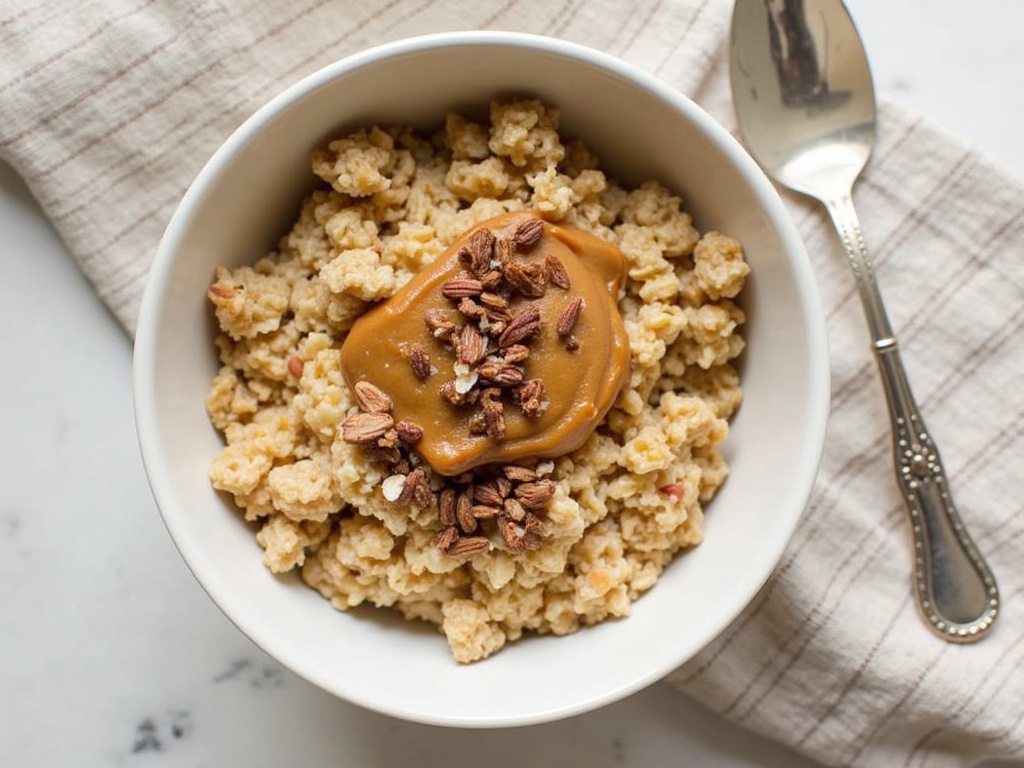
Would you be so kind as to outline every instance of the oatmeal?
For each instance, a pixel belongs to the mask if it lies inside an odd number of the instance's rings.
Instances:
[[[310,195],[277,250],[250,266],[218,269],[209,291],[219,326],[216,343],[222,365],[208,394],[207,409],[227,445],[210,466],[210,478],[256,524],[266,566],[276,573],[299,569],[304,580],[342,610],[368,602],[441,627],[457,662],[481,660],[527,632],[561,634],[629,613],[631,603],[653,585],[676,553],[701,541],[703,508],[728,475],[720,449],[742,394],[733,360],[742,350],[743,313],[735,302],[748,272],[739,243],[718,232],[699,233],[677,197],[653,180],[631,190],[606,177],[585,145],[558,134],[559,111],[533,100],[494,101],[484,123],[451,114],[436,135],[420,135],[405,127],[368,127],[331,142],[312,156],[312,170],[324,185]]]

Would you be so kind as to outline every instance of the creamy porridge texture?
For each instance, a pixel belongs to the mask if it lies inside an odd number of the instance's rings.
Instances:
[[[441,627],[458,662],[480,661],[527,632],[565,634],[605,619],[628,616],[632,602],[653,585],[677,552],[701,541],[703,508],[728,475],[720,449],[742,394],[733,360],[742,350],[743,313],[734,301],[749,271],[739,243],[718,232],[699,233],[677,197],[653,180],[629,191],[604,175],[596,158],[581,142],[560,136],[558,110],[531,99],[492,101],[488,119],[477,122],[452,114],[436,134],[423,136],[406,127],[369,127],[331,142],[312,156],[312,171],[325,183],[305,200],[297,220],[275,251],[251,266],[218,269],[209,291],[219,327],[216,343],[222,365],[206,400],[210,417],[227,444],[210,466],[210,480],[245,512],[272,572],[300,569],[303,579],[342,610],[368,602]],[[417,308],[403,335],[361,334],[442,266],[451,265],[447,289]],[[572,427],[537,450],[494,452],[499,447],[557,423],[561,413]],[[616,261],[601,262],[554,255],[559,236],[573,248],[588,242],[619,258],[620,279],[609,279]],[[559,385],[559,366],[593,387],[584,398]],[[369,347],[374,341],[395,360],[375,369]],[[593,278],[609,289],[606,308],[587,282]],[[607,400],[582,416],[577,406]],[[426,412],[411,406],[434,397]],[[445,454],[459,433],[459,451]],[[430,409],[445,417],[429,423]]]

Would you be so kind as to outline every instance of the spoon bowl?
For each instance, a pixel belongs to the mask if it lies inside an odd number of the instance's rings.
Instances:
[[[878,287],[852,199],[852,187],[868,161],[875,138],[876,104],[867,54],[842,0],[735,0],[730,41],[730,70],[734,105],[743,137],[753,157],[776,182],[820,201],[829,212],[851,266],[862,301],[889,408],[897,482],[906,505],[913,541],[914,588],[919,609],[929,628],[945,640],[969,643],[984,636],[991,628],[999,609],[999,593],[994,577],[970,537],[952,501],[941,459],[914,400]]]
[[[850,17],[840,2],[799,2],[744,2],[740,0],[734,8],[731,67],[734,106],[741,120],[745,143],[767,173],[785,186],[813,197],[839,195],[849,191],[870,157],[875,135],[875,95],[868,62]]]

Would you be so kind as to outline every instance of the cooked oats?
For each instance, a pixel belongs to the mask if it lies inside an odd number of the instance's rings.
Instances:
[[[210,466],[210,480],[260,526],[256,537],[270,571],[295,570],[339,610],[369,603],[439,625],[459,663],[481,660],[527,632],[563,635],[609,618],[628,616],[632,602],[652,586],[676,553],[701,541],[703,509],[729,472],[720,449],[742,394],[733,360],[742,352],[744,313],[735,302],[749,271],[739,242],[717,232],[698,233],[678,197],[654,180],[628,190],[605,176],[584,144],[559,135],[559,111],[534,99],[493,101],[486,123],[451,114],[436,135],[419,135],[407,127],[373,126],[334,140],[312,156],[312,169],[324,186],[308,197],[292,230],[281,239],[278,249],[252,266],[218,269],[208,293],[220,328],[216,341],[222,366],[212,384],[206,407],[227,445]],[[618,303],[630,346],[630,375],[608,414],[581,448],[553,460],[510,469],[474,502],[483,523],[503,505],[503,530],[459,538],[453,495],[439,504],[428,479],[394,472],[351,438],[392,428],[379,392],[351,392],[340,367],[340,347],[354,321],[374,303],[391,296],[463,233],[497,214],[524,210],[595,235],[623,251],[628,279]],[[471,285],[449,286],[484,311],[487,275]],[[529,380],[521,396],[525,408],[544,408],[544,382]],[[450,334],[450,319],[433,314],[424,323],[424,333]],[[568,291],[570,284],[559,264],[548,264],[547,278]],[[411,364],[422,378],[436,373],[431,361],[418,354]],[[541,515],[528,512],[531,493],[548,495]],[[514,546],[526,534],[539,536],[532,550]],[[578,306],[566,312],[564,334],[571,332]],[[437,545],[438,538],[454,541],[447,554]],[[524,230],[520,244],[527,248],[535,234]],[[414,438],[416,425],[404,424],[404,438]],[[371,418],[356,419],[361,399]]]

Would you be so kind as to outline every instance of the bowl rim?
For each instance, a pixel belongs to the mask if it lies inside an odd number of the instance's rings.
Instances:
[[[454,727],[502,727],[538,724],[580,714],[619,700],[656,682],[701,651],[744,611],[776,569],[809,500],[823,454],[830,403],[830,372],[827,334],[821,298],[804,245],[778,191],[734,136],[687,96],[646,70],[586,45],[537,34],[489,30],[441,32],[413,36],[369,47],[328,64],[287,86],[241,123],[208,159],[181,198],[156,249],[140,305],[133,354],[133,381],[135,426],[144,468],[160,516],[185,565],[218,608],[248,639],[299,676],[338,697],[368,709],[410,721]],[[295,659],[288,649],[277,648],[253,631],[244,611],[199,558],[191,557],[182,543],[186,526],[184,516],[176,513],[176,493],[165,466],[155,396],[158,320],[166,299],[161,290],[168,283],[174,255],[211,183],[272,116],[348,72],[397,57],[443,47],[496,46],[527,49],[579,61],[630,81],[692,120],[744,177],[789,260],[805,264],[792,272],[795,288],[807,311],[803,329],[809,351],[806,439],[787,498],[790,502],[779,515],[778,535],[766,544],[763,572],[752,574],[746,595],[724,619],[709,626],[690,643],[680,645],[680,652],[651,665],[646,673],[633,677],[630,684],[614,687],[601,694],[553,708],[538,704],[534,711],[502,716],[483,715],[473,720],[387,705],[338,685]]]

